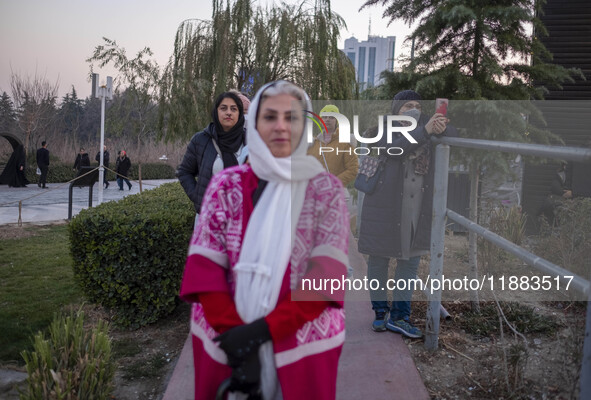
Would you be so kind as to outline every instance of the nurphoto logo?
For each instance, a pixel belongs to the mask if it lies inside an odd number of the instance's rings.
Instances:
[[[353,130],[351,133],[351,125],[349,119],[343,114],[336,112],[321,112],[319,115],[307,110],[307,118],[313,121],[320,130],[321,134],[328,131],[326,124],[322,117],[332,117],[337,120],[339,128],[339,143],[351,143],[351,137],[354,137],[357,142],[364,145],[350,148],[346,150],[323,145],[319,149],[319,155],[332,152],[349,154],[353,153],[357,155],[369,155],[373,149],[379,155],[385,152],[390,155],[403,155],[403,148],[396,146],[391,146],[395,140],[399,140],[403,137],[411,143],[417,144],[417,141],[408,133],[417,127],[417,122],[415,118],[409,116],[399,115],[387,115],[385,125],[384,122],[384,115],[378,115],[377,134],[373,137],[364,137],[359,132],[359,115],[353,115]],[[306,137],[309,144],[314,141],[313,124],[308,124]],[[387,146],[368,146],[382,141],[384,134],[385,129],[386,140]],[[401,134],[394,137],[394,133]]]

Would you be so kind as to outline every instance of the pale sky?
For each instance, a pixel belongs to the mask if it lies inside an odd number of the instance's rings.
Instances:
[[[91,89],[88,80],[89,64],[84,61],[90,57],[95,47],[103,42],[102,36],[114,40],[127,51],[128,56],[132,57],[144,47],[150,47],[157,62],[162,66],[166,64],[173,50],[175,33],[180,23],[185,20],[194,18],[210,20],[212,10],[211,0],[104,0],[100,1],[82,0],[0,0],[0,92],[5,91],[12,96],[10,85],[11,70],[22,75],[34,76],[35,71],[53,83],[59,79],[59,98],[63,97],[74,85],[80,98],[89,97]],[[371,15],[371,35],[396,36],[396,55],[400,55],[404,38],[410,33],[410,29],[401,23],[394,23],[387,27],[387,21],[382,19],[383,7],[377,6],[358,11],[364,0],[333,0],[331,4],[333,10],[344,18],[349,30],[342,30],[339,47],[343,48],[344,40],[352,36],[360,40],[367,40],[369,20]],[[107,75],[116,76],[116,71],[112,69],[98,70],[102,82]],[[256,0],[261,4],[266,4],[266,0]],[[287,3],[294,3],[294,0],[286,0]]]

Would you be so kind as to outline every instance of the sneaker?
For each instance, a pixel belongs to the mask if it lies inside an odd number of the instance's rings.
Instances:
[[[392,321],[390,318],[385,325],[387,329],[393,332],[400,333],[405,336],[411,338],[421,338],[422,334],[421,330],[417,328],[407,321],[403,320]]]
[[[386,331],[386,319],[388,312],[386,311],[375,311],[375,319],[372,324],[372,330],[376,332],[381,332]]]

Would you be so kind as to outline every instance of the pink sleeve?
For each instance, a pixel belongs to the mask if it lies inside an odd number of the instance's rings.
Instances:
[[[226,174],[221,173],[214,176],[207,189],[204,197],[198,221],[190,242],[188,256],[198,254],[209,259],[215,263],[225,268],[229,267],[229,260],[227,250],[227,239],[229,222],[231,218],[228,208],[227,196],[231,190],[231,177]]]
[[[324,182],[325,187],[318,191],[316,203],[318,211],[313,247],[310,256],[308,274],[312,274],[315,278],[340,279],[346,274],[346,267],[348,263],[348,246],[350,227],[350,221],[342,184],[334,175],[328,175],[328,182]]]

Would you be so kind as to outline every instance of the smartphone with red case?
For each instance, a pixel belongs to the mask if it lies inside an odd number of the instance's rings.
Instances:
[[[441,114],[445,116],[446,115],[449,102],[450,101],[446,98],[436,98],[436,102],[435,106],[436,110],[435,112]]]

